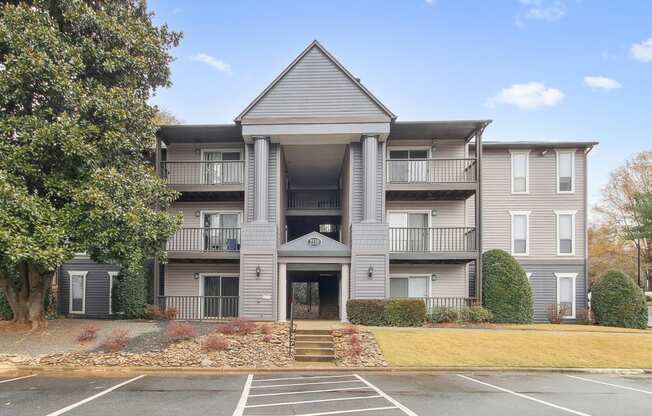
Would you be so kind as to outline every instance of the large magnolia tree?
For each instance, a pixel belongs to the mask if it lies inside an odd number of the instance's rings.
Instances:
[[[34,0],[1,2],[0,11],[0,288],[4,291],[15,321],[39,325],[43,319],[43,300],[56,268],[78,252],[86,252],[96,261],[118,263],[126,267],[142,261],[143,257],[161,255],[164,243],[178,226],[178,219],[168,216],[164,211],[176,197],[146,162],[144,156],[153,144],[156,109],[147,102],[157,88],[169,85],[170,48],[178,44],[181,35],[164,26],[155,26],[143,0]]]

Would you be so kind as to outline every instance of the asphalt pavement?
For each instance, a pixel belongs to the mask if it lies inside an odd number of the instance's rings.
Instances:
[[[564,415],[596,416],[609,415],[652,415],[652,375],[629,375],[537,373],[378,373],[282,373],[208,375],[186,374],[132,374],[121,376],[61,376],[34,374],[0,374],[0,416],[26,416],[137,415],[141,416],[196,415],[251,416],[274,415],[301,415],[305,416],[346,415],[380,416],[471,415],[495,416]]]

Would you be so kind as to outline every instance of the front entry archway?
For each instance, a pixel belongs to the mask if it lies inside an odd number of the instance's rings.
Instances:
[[[287,276],[287,318],[290,318],[290,314],[293,314],[294,319],[311,319],[334,320],[339,319],[340,314],[339,307],[339,298],[340,272],[328,271],[288,271]]]

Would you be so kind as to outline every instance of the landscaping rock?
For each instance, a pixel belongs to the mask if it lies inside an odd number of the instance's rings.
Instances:
[[[362,347],[359,353],[354,352],[351,341],[352,335],[345,329],[337,329],[333,331],[333,335],[335,350],[335,361],[336,365],[346,367],[385,367],[389,365],[385,360],[383,354],[378,345],[372,333],[359,327],[355,327],[357,330],[360,344]]]

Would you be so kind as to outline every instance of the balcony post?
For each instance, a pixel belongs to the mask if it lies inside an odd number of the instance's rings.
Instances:
[[[279,270],[278,277],[278,322],[285,322],[287,314],[286,310],[287,304],[287,263],[279,263],[278,266]]]
[[[476,233],[475,231],[476,241],[477,256],[476,265],[476,297],[478,302],[482,305],[482,252],[482,193],[482,156],[483,152],[482,145],[482,136],[485,126],[483,126],[478,128],[476,135],[476,178],[477,184],[475,198],[475,221]]]
[[[266,137],[255,137],[254,142],[255,164],[254,168],[255,174],[255,190],[254,203],[255,209],[254,222],[267,222],[268,194],[268,171],[269,139]]]
[[[364,211],[363,222],[376,222],[376,197],[377,192],[376,185],[377,157],[377,136],[363,136],[363,158],[364,180]]]
[[[349,264],[341,264],[340,293],[340,312],[341,322],[348,322],[347,307],[348,298],[349,294],[349,278],[350,280],[349,271]]]

